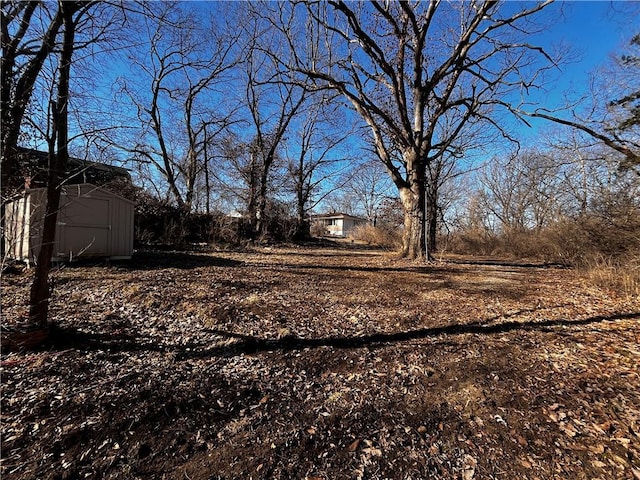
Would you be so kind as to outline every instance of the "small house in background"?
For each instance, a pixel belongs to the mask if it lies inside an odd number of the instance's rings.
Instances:
[[[77,258],[101,257],[113,259],[130,259],[133,253],[134,231],[134,202],[91,184],[63,185],[58,213],[53,261],[71,260]],[[46,202],[46,188],[28,188],[22,195],[6,205],[5,224],[5,252],[11,259],[32,263],[39,253]]]
[[[326,236],[346,238],[356,226],[368,223],[365,219],[358,217],[342,213],[328,213],[330,214],[318,215],[311,216],[312,225],[317,225],[323,227],[325,232]]]

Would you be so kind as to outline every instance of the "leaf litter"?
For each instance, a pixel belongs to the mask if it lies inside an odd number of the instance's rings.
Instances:
[[[126,478],[205,479],[225,478],[391,479],[566,478],[583,479],[638,478],[640,470],[640,299],[620,297],[591,285],[571,270],[446,261],[427,265],[400,260],[385,252],[340,248],[274,247],[242,252],[140,254],[132,263],[113,266],[75,265],[58,270],[51,314],[56,323],[49,344],[37,352],[3,351],[0,365],[2,401],[1,477],[16,479]],[[30,278],[28,272],[3,277],[3,328],[23,315]]]

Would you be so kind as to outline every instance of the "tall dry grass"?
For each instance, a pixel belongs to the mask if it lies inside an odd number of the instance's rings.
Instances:
[[[601,287],[613,290],[624,295],[633,296],[640,296],[640,254],[634,257],[626,259],[623,261],[604,257],[592,259],[584,269],[586,275],[592,283]]]
[[[564,265],[572,267],[581,272],[596,285],[614,290],[625,295],[640,295],[640,218],[626,216],[622,218],[607,218],[595,216],[585,216],[577,219],[563,219],[543,229],[523,231],[505,230],[499,234],[480,229],[469,229],[455,233],[448,243],[448,249],[454,253],[497,257],[510,259],[533,260]]]
[[[395,250],[400,248],[402,244],[402,238],[400,233],[396,230],[389,228],[374,226],[370,224],[363,224],[355,227],[350,234],[350,238],[356,241],[367,243],[369,245],[375,246],[391,250]]]

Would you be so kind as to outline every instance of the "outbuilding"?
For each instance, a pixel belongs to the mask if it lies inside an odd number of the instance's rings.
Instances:
[[[78,258],[99,257],[113,259],[130,259],[133,253],[134,231],[134,202],[89,183],[62,186],[58,215],[53,256],[54,261],[72,260]],[[24,194],[6,205],[5,222],[5,252],[10,258],[31,263],[36,259],[40,248],[43,223],[46,204],[46,188],[33,188],[24,190]]]

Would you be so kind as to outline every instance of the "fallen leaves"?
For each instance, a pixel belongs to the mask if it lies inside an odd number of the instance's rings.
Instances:
[[[136,476],[210,478],[213,471],[227,478],[457,478],[473,480],[499,472],[510,478],[638,478],[640,402],[639,350],[638,301],[622,300],[579,283],[570,271],[456,264],[422,266],[377,253],[333,250],[273,249],[268,252],[229,253],[175,258],[149,258],[149,263],[120,267],[78,267],[62,270],[51,309],[60,329],[48,349],[34,353],[6,352],[0,360],[3,425],[1,474],[15,479],[50,478],[62,471],[69,478],[131,478]],[[29,278],[11,275],[3,280],[2,310],[5,319],[22,310]]]
[[[351,443],[347,448],[347,451],[350,452],[355,452],[358,448],[361,442],[361,440],[359,439],[357,439]]]
[[[462,480],[472,480],[475,475],[477,464],[477,460],[469,454],[463,456],[462,476]]]

